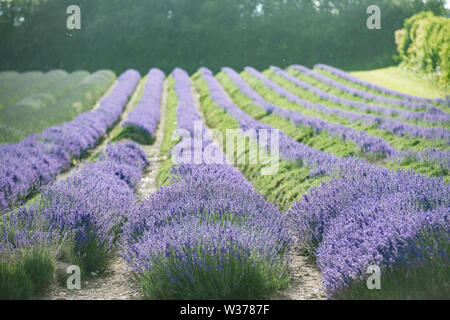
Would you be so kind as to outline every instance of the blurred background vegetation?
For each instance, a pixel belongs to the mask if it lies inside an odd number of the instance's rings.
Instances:
[[[431,12],[421,12],[406,20],[403,29],[398,30],[395,35],[399,54],[404,66],[408,67],[417,72],[421,72],[428,75],[443,86],[450,85],[450,18],[442,17],[437,17]]]
[[[400,55],[394,40],[395,31],[404,28],[404,20],[422,11],[429,11],[438,16],[446,15],[445,0],[187,0],[0,0],[0,70],[46,70],[58,68],[70,71],[82,69],[90,71],[101,69],[111,69],[119,73],[130,67],[135,68],[144,74],[153,65],[169,72],[176,66],[184,68],[191,73],[201,66],[206,66],[215,71],[226,65],[240,70],[248,64],[263,70],[272,64],[284,67],[294,63],[302,64],[310,67],[319,62],[350,70],[378,68],[394,64],[394,56],[399,54],[408,64],[417,66],[420,62],[410,57],[412,34],[407,25],[403,33],[398,33]],[[73,3],[81,7],[81,30],[70,30],[66,29],[67,7]],[[367,7],[374,4],[381,6],[382,30],[367,30]],[[422,41],[415,50],[421,50],[429,45]],[[423,34],[430,31],[420,29]]]

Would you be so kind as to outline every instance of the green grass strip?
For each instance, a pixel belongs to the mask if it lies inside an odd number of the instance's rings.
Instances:
[[[172,136],[177,127],[177,110],[178,100],[177,95],[175,89],[175,79],[170,76],[167,81],[168,81],[168,92],[166,108],[166,116],[163,129],[163,137],[161,145],[160,154],[161,157],[167,157],[167,159],[161,163],[158,172],[156,181],[158,187],[166,185],[170,182],[170,171],[174,164],[170,156],[170,153],[173,148],[180,140],[172,140]]]

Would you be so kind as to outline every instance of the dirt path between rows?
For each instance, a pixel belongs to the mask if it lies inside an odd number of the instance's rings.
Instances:
[[[291,255],[291,262],[289,267],[291,275],[291,282],[288,288],[278,292],[268,299],[275,300],[320,300],[327,299],[322,287],[321,272],[317,266],[298,250],[292,250]],[[194,102],[198,112],[202,119],[206,129],[210,130],[205,123],[207,123],[201,110],[200,103],[200,96],[192,84],[191,89]],[[218,141],[214,141],[221,147],[222,147]],[[232,163],[228,158],[227,162]],[[213,136],[210,131],[210,136],[213,137]],[[227,97],[232,101],[231,97]]]
[[[56,282],[51,286],[47,294],[41,299],[60,300],[136,300],[144,298],[140,288],[124,260],[123,260],[117,252],[112,260],[108,269],[99,276],[91,275],[86,279],[82,281],[81,290],[70,290]],[[163,95],[161,103],[161,117],[155,135],[155,140],[153,144],[148,146],[141,146],[150,162],[150,166],[146,170],[138,190],[138,198],[142,199],[152,192],[156,189],[156,177],[159,166],[163,160],[159,156],[163,133],[163,128],[166,112],[167,90],[167,81],[165,81]],[[126,119],[128,114],[133,108],[138,98],[143,81],[141,81],[129,102],[121,118],[120,123]],[[102,151],[111,137],[109,136],[97,147],[95,152]]]
[[[142,180],[140,188],[138,192],[138,196],[142,199],[144,198],[156,190],[157,186],[157,181],[156,181],[158,170],[160,165],[165,159],[165,157],[161,157],[160,152],[161,145],[163,138],[163,127],[165,122],[166,116],[166,109],[168,89],[168,83],[166,79],[164,84],[162,100],[161,101],[161,115],[159,123],[157,130],[155,134],[155,140],[153,144],[149,146],[141,146],[141,147],[147,155],[147,159],[150,161],[150,165],[147,169]]]

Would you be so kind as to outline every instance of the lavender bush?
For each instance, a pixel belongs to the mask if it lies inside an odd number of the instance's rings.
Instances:
[[[4,216],[0,218],[0,299],[28,299],[39,293],[51,283],[56,264],[59,249],[68,242],[67,236],[57,230],[51,228],[42,217],[33,215],[27,209],[20,209],[8,216]]]
[[[130,138],[140,143],[147,144],[151,144],[154,139],[153,136],[160,118],[160,107],[162,98],[165,75],[160,69],[151,69],[149,72],[146,84],[139,102],[128,116],[127,120],[122,125],[123,129],[115,139]]]
[[[4,211],[16,204],[20,204],[26,197],[36,189],[52,181],[56,175],[71,165],[71,157],[81,157],[86,150],[95,146],[98,141],[119,118],[131,94],[139,81],[139,75],[136,71],[130,70],[120,76],[117,84],[108,97],[101,99],[99,108],[80,115],[72,121],[59,126],[49,128],[39,135],[33,135],[16,144],[10,144],[0,145],[2,156],[0,160],[0,210]]]
[[[130,208],[135,202],[134,188],[141,178],[143,170],[148,163],[143,152],[136,144],[128,142],[108,146],[105,154],[96,162],[88,163],[72,176],[60,183],[56,183],[43,192],[41,200],[35,210],[39,210],[50,222],[60,230],[66,230],[75,236],[75,256],[80,259],[85,270],[90,271],[102,270],[105,266],[112,251],[122,223],[127,216]]]
[[[105,268],[109,258],[114,249],[122,224],[127,218],[130,209],[136,201],[134,188],[141,178],[143,169],[149,164],[144,153],[136,143],[125,142],[107,146],[105,153],[100,156],[98,161],[85,164],[64,181],[56,183],[46,188],[35,203],[29,207],[22,207],[4,219],[0,227],[0,258],[13,266],[7,268],[0,264],[0,295],[8,298],[21,297],[34,293],[33,286],[40,287],[47,285],[53,278],[54,266],[63,249],[71,251],[67,261],[81,267],[83,272],[101,271]],[[44,270],[48,276],[49,281],[41,283]],[[28,270],[28,265],[38,270]],[[10,290],[10,295],[4,292]],[[10,287],[13,279],[13,288]]]
[[[448,237],[448,207],[450,203],[450,186],[439,179],[428,178],[406,171],[396,171],[360,165],[349,169],[340,177],[313,189],[291,208],[290,213],[300,246],[316,257],[317,261],[323,272],[324,285],[329,297],[337,297],[362,281],[368,265],[372,263],[382,267],[383,272],[395,272],[396,268],[405,268],[424,259],[438,259],[438,265],[441,258],[434,256],[436,251],[448,260],[448,251],[440,251],[445,249],[445,229]],[[433,228],[434,223],[440,231],[435,234],[426,234],[426,240],[420,237],[427,225]],[[402,287],[402,281],[397,282],[398,287]],[[427,244],[431,246],[432,250],[428,250]]]
[[[145,292],[155,298],[168,299],[242,299],[257,298],[288,283],[288,275],[286,271],[286,261],[283,261],[283,253],[286,249],[284,245],[278,241],[276,235],[269,231],[256,231],[249,225],[241,225],[226,221],[213,221],[198,217],[192,217],[184,220],[148,231],[144,235],[136,254],[141,263],[143,288]]]
[[[285,218],[275,207],[264,200],[242,176],[233,167],[220,165],[197,165],[179,169],[176,173],[180,174],[176,182],[160,189],[134,208],[124,229],[122,255],[140,279],[145,293],[157,298],[205,299],[220,298],[236,299],[241,295],[248,298],[282,286],[289,280],[286,271],[286,251],[290,242]]]
[[[432,298],[447,298],[448,267],[450,262],[450,254],[448,245],[450,210],[448,205],[431,208],[423,208],[421,199],[411,198],[409,194],[395,193],[384,194],[382,198],[365,197],[345,208],[331,223],[317,252],[317,262],[322,271],[324,287],[330,298],[351,298],[368,296],[395,299],[423,297]],[[380,266],[382,287],[380,292],[368,292],[366,285],[367,269],[371,265]]]

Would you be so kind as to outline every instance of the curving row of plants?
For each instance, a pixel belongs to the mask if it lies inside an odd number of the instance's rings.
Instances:
[[[380,168],[358,160],[351,161],[342,159],[338,174],[334,175],[331,180],[314,188],[290,209],[288,213],[297,243],[314,257],[323,273],[324,287],[329,298],[397,298],[444,298],[448,293],[447,282],[449,257],[448,244],[450,187],[440,178],[430,178],[407,171]],[[384,285],[383,290],[369,291],[366,286],[367,268],[375,264],[380,268]],[[231,105],[227,103],[230,113],[238,114]],[[209,73],[210,82],[215,81]],[[213,86],[214,90],[219,90],[218,86]]]
[[[313,128],[315,134],[325,131],[331,136],[337,136],[344,140],[348,140],[353,142],[360,148],[362,152],[371,154],[375,157],[396,157],[400,156],[399,151],[393,148],[389,143],[378,137],[369,135],[362,131],[357,131],[345,126],[324,121],[316,118],[303,115],[302,113],[280,107],[267,101],[251,88],[240,76],[237,72],[229,68],[223,68],[222,71],[229,76],[232,81],[236,84],[242,93],[249,97],[255,105],[262,107],[267,113],[273,113],[290,120],[296,125],[301,125]]]
[[[444,105],[448,103],[448,100],[440,98],[435,99],[419,97],[403,93],[393,90],[371,83],[361,80],[349,74],[342,70],[323,64],[316,64],[313,68],[321,71],[325,71],[326,74],[330,74],[347,83],[369,92],[374,92],[377,94],[382,96],[377,98],[379,102],[385,101],[388,103],[397,103],[398,99],[405,101],[402,105],[407,106],[409,100],[412,104],[409,106],[418,106],[429,107],[431,110],[434,106],[429,104],[439,104]]]
[[[160,119],[160,108],[163,92],[165,75],[160,69],[151,69],[148,74],[147,80],[138,104],[135,105],[133,110],[122,124],[120,130],[115,135],[112,140],[113,141],[126,138],[131,139],[141,144],[147,145],[154,143],[154,135],[158,123]]]
[[[0,229],[0,299],[27,299],[39,294],[52,282],[57,261],[79,266],[83,276],[92,272],[103,271],[115,250],[118,237],[123,223],[126,219],[136,199],[134,188],[140,180],[144,169],[148,164],[144,153],[134,141],[108,145],[104,153],[99,156],[97,161],[84,164],[69,177],[46,188],[33,205],[22,207],[8,215],[1,218]]]
[[[5,78],[0,80],[0,96],[7,94],[9,90],[33,83],[36,80],[43,76],[43,73],[39,71],[31,71],[22,73],[18,74],[13,75],[15,76],[7,77]]]
[[[444,112],[437,107],[431,111],[425,112],[400,109],[393,106],[367,103],[366,99],[370,101],[370,94],[364,91],[350,88],[346,90],[346,85],[333,80],[305,67],[297,65],[294,65],[289,68],[290,73],[286,72],[279,68],[275,67],[270,67],[274,72],[289,80],[298,86],[311,91],[323,100],[333,102],[335,105],[345,107],[347,110],[368,113],[395,118],[399,118],[403,121],[422,126],[442,126],[447,127],[450,122],[450,115]],[[356,96],[362,98],[358,101],[346,97],[345,93],[353,97]],[[338,91],[336,94],[330,93],[322,89],[326,88]],[[342,95],[341,91],[344,91],[344,98]]]
[[[329,107],[318,103],[313,103],[307,100],[301,98],[287,89],[273,81],[258,71],[248,66],[245,70],[258,79],[267,87],[274,91],[281,96],[293,103],[301,105],[309,109],[318,111],[327,114],[337,115],[339,117],[345,118],[352,122],[362,121],[368,124],[375,125],[380,129],[385,130],[394,135],[401,136],[407,135],[412,138],[417,137],[432,140],[442,140],[448,144],[450,140],[450,130],[442,128],[425,128],[401,122],[396,120],[368,114],[362,114],[346,111],[342,109]],[[289,80],[287,84],[292,84]]]
[[[68,76],[67,72],[60,70],[52,70],[35,79],[32,79],[31,83],[25,83],[17,87],[12,88],[6,92],[3,92],[0,96],[0,109],[7,108],[14,105],[19,101],[24,98],[35,94],[60,81],[64,81],[64,79]]]
[[[311,174],[312,170],[302,161],[293,161],[288,159],[280,158],[278,162],[278,172],[275,174],[261,175],[262,171],[269,166],[259,153],[260,160],[251,164],[248,160],[238,164],[238,159],[251,159],[251,148],[256,149],[250,140],[242,150],[234,150],[234,161],[235,165],[242,173],[268,201],[274,203],[282,210],[286,210],[297,200],[312,187],[319,185],[321,181],[328,179],[326,176]],[[246,138],[245,132],[240,126],[238,118],[227,112],[227,109],[219,105],[212,99],[209,86],[199,70],[192,78],[197,92],[199,93],[200,107],[204,116],[205,122],[209,127],[221,133],[224,138],[228,129],[241,129],[242,131],[238,137],[242,139]],[[349,145],[347,149],[338,151],[332,153],[341,153],[347,155],[353,152],[354,148]],[[264,117],[265,112],[260,111],[261,115],[255,118],[259,119]],[[226,144],[222,144],[223,151],[228,153]],[[325,151],[330,151],[329,148],[322,148]],[[272,154],[269,149],[268,156]],[[328,146],[334,150],[333,146]],[[318,139],[316,142],[321,143]]]
[[[271,93],[270,101],[266,100],[268,91],[262,89],[253,83],[258,82],[252,77],[249,83],[244,81],[245,73],[241,76],[232,70],[228,70],[228,73],[223,71],[217,75],[217,79],[239,107],[251,116],[261,121],[281,130],[294,139],[317,149],[325,151],[337,156],[356,156],[361,157],[370,162],[389,168],[395,168],[411,169],[432,176],[448,176],[448,164],[446,155],[449,151],[436,149],[426,149],[427,152],[411,150],[405,151],[392,146],[388,141],[381,139],[381,144],[389,147],[385,150],[394,150],[390,154],[377,152],[372,152],[367,148],[371,145],[363,142],[369,140],[364,137],[378,138],[372,134],[367,134],[359,128],[354,128],[353,135],[346,135],[346,125],[335,126],[335,121],[321,121],[321,118],[316,119],[315,114],[297,110],[281,108],[280,105],[285,106],[283,99],[275,93]],[[293,121],[297,119],[312,119],[306,122]],[[316,129],[317,123],[322,130]],[[358,145],[354,142],[359,140]],[[281,103],[276,105],[273,103]]]
[[[140,76],[137,71],[129,70],[120,76],[116,85],[109,95],[101,100],[99,108],[79,115],[72,121],[45,130],[39,135],[32,135],[18,143],[2,145],[0,147],[2,155],[0,162],[0,210],[5,211],[23,202],[41,186],[53,181],[55,176],[72,165],[72,158],[80,158],[88,149],[93,148],[107,131],[119,118],[129,98],[139,81]]]

